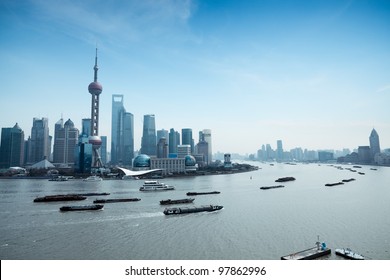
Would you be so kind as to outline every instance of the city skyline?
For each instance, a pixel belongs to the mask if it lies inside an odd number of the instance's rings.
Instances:
[[[90,82],[96,43],[99,50],[99,79],[105,87],[100,102],[100,136],[111,136],[111,99],[114,94],[124,95],[126,109],[134,115],[134,149],[139,150],[141,146],[143,115],[156,115],[156,130],[191,128],[195,133],[209,127],[213,133],[213,151],[253,154],[265,143],[276,148],[276,141],[282,138],[285,151],[299,147],[315,150],[348,148],[352,150],[369,143],[368,134],[374,127],[380,136],[382,149],[390,148],[390,113],[388,109],[390,98],[390,41],[387,30],[390,25],[390,6],[387,2],[335,1],[316,2],[306,1],[168,1],[128,1],[115,4],[68,1],[61,4],[61,11],[56,1],[3,1],[0,5],[1,33],[4,39],[0,43],[0,57],[4,63],[0,67],[0,79],[4,88],[0,107],[2,127],[13,127],[17,122],[25,134],[25,139],[29,136],[33,118],[49,118],[50,135],[54,136],[54,123],[64,114],[80,129],[82,120],[90,116],[90,96],[86,88]]]

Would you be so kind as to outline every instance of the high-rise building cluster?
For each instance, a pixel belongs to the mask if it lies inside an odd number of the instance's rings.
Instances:
[[[272,149],[271,144],[262,145],[262,148],[257,151],[257,156],[253,155],[250,158],[262,161],[275,161],[280,162],[301,161],[312,162],[316,161],[323,162],[329,162],[333,161],[341,163],[371,164],[378,165],[390,165],[390,155],[389,151],[381,151],[378,132],[373,128],[369,137],[369,145],[365,146],[360,146],[352,152],[348,149],[343,149],[342,151],[326,150],[321,150],[317,151],[313,150],[303,149],[299,147],[292,149],[289,151],[284,151],[283,148],[282,140],[277,140],[276,145],[276,150]]]
[[[81,173],[88,173],[100,170],[103,166],[113,166],[132,167],[139,169],[152,167],[162,169],[167,173],[176,173],[192,171],[198,166],[205,166],[211,163],[212,159],[211,140],[211,129],[205,129],[199,132],[199,142],[195,145],[191,128],[184,128],[179,132],[172,128],[168,131],[164,129],[156,130],[156,120],[154,114],[146,114],[143,118],[143,127],[140,151],[136,153],[134,145],[134,117],[132,113],[126,111],[124,104],[124,96],[119,94],[112,94],[111,137],[111,152],[107,153],[107,136],[99,136],[99,118],[100,96],[104,88],[98,81],[98,58],[96,49],[94,72],[94,80],[88,85],[88,90],[91,95],[91,117],[81,119],[81,133],[70,118],[65,123],[62,117],[54,124],[54,139],[49,133],[49,118],[34,118],[30,136],[25,140],[24,133],[17,123],[11,128],[2,128],[0,152],[0,168],[31,166],[40,162],[50,162],[59,168],[69,168]]]

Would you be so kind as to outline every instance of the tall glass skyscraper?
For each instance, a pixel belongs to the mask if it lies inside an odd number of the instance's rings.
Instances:
[[[380,148],[379,137],[379,136],[375,129],[372,129],[372,131],[369,138],[370,146],[371,156],[372,160],[376,154],[381,152]]]
[[[184,128],[183,130],[182,128],[182,145],[190,145],[191,147],[191,153],[195,152],[194,151],[194,141],[192,135],[192,129],[188,128]]]
[[[19,127],[17,122],[14,127],[10,128],[2,128],[1,138],[0,155],[0,168],[8,168],[13,166],[17,166],[19,167],[23,165],[24,159],[24,134],[23,130]]]
[[[151,115],[144,115],[143,130],[143,134],[141,144],[141,153],[144,154],[151,156],[156,156],[156,144],[157,146],[155,123],[155,115],[149,114]]]
[[[169,149],[169,154],[177,154],[177,146],[180,145],[180,133],[176,131],[172,128],[171,127],[169,134],[169,139],[168,143]]]
[[[111,164],[118,164],[131,165],[134,154],[134,119],[132,114],[126,111],[123,105],[123,95],[112,95],[112,115],[111,138]]]
[[[39,119],[34,117],[33,122],[33,126],[31,132],[30,144],[29,149],[28,163],[34,164],[45,159],[50,159],[51,149],[51,143],[49,134],[48,119],[46,118]]]

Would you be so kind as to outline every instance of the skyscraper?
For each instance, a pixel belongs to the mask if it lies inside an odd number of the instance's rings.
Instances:
[[[23,130],[19,127],[17,122],[14,127],[10,128],[2,128],[1,138],[0,155],[0,168],[7,168],[15,166],[22,166],[24,161],[24,134]]]
[[[212,140],[211,129],[203,129],[203,131],[201,131],[202,136],[204,141],[207,142],[207,151],[208,149],[207,159],[206,163],[209,164],[212,162]],[[200,139],[201,141],[201,136]]]
[[[30,144],[29,149],[28,163],[32,164],[36,163],[45,159],[49,160],[51,152],[51,143],[49,134],[48,119],[46,118],[39,119],[34,117],[33,122],[33,126],[31,132]]]
[[[171,127],[169,134],[168,138],[169,138],[168,144],[169,148],[169,154],[177,154],[177,146],[180,145],[180,133],[176,131],[172,128]]]
[[[279,162],[283,160],[283,149],[282,140],[277,140],[277,151],[276,155],[277,157],[277,161],[279,161]]]
[[[192,135],[192,129],[188,128],[184,128],[183,130],[182,128],[182,145],[190,145],[191,147],[191,153],[195,152],[194,151],[194,141]]]
[[[99,154],[99,150],[101,145],[101,140],[99,136],[99,97],[102,91],[102,86],[97,80],[98,69],[97,60],[97,47],[96,50],[94,70],[94,81],[89,84],[88,90],[92,97],[91,112],[91,136],[89,137],[89,141],[93,146],[93,156],[92,167],[102,167],[101,159]]]
[[[378,134],[375,129],[372,129],[369,139],[370,145],[371,159],[373,160],[376,154],[381,152],[380,147],[379,138]]]
[[[155,156],[156,154],[156,146],[157,142],[156,137],[155,120],[155,116],[151,114],[149,115],[144,115],[143,132],[143,134],[141,144],[141,153],[144,154],[151,156]]]
[[[63,126],[63,119],[60,119],[55,125],[54,145],[53,158],[53,163],[64,164],[74,164],[75,160],[75,152],[78,145],[78,141],[79,133],[78,129],[74,127],[74,123],[69,119],[68,119]]]
[[[132,160],[134,156],[134,119],[132,114],[126,111],[123,105],[123,95],[112,95],[112,115],[111,138],[111,164],[120,164],[131,165]]]

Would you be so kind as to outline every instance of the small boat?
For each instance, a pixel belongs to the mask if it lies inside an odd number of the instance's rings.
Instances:
[[[282,178],[278,178],[278,179],[274,181],[277,182],[284,182],[297,180],[293,177],[280,177]]]
[[[138,198],[120,198],[116,199],[98,199],[93,201],[93,203],[108,203],[125,202],[130,202],[139,201],[142,199]]]
[[[350,182],[356,180],[353,178],[349,178],[351,179],[343,179],[342,182]]]
[[[41,197],[38,197],[33,200],[33,202],[49,202],[66,201],[77,201],[84,200],[87,198],[84,196],[71,194],[67,194],[65,195],[53,195]]]
[[[355,165],[354,164],[353,168],[363,168],[361,166]]]
[[[188,198],[190,199],[183,199],[173,200],[169,199],[165,200],[161,200],[160,203],[161,205],[178,204],[191,203],[196,199],[192,198]]]
[[[103,180],[100,176],[92,175],[94,176],[90,176],[84,179],[83,181],[92,182],[102,181]]]
[[[327,255],[331,253],[331,249],[327,247],[325,243],[323,243],[319,242],[319,238],[318,236],[318,241],[316,242],[316,246],[305,250],[294,253],[284,256],[281,257],[281,260],[305,260],[314,259]]]
[[[277,188],[282,188],[286,186],[282,185],[277,185],[275,186],[268,186],[260,187],[260,189],[265,190]]]
[[[340,249],[336,249],[335,251],[336,255],[338,255],[344,257],[348,259],[357,260],[365,260],[365,257],[359,254],[352,251],[351,249],[347,248],[344,248]]]
[[[362,175],[366,175],[365,174],[364,172],[358,172],[358,174]]]
[[[215,211],[220,210],[224,207],[223,206],[215,205],[206,205],[208,206],[194,207],[174,208],[167,208],[162,212],[166,215],[170,215],[183,214],[201,212],[211,212]]]
[[[218,191],[214,191],[210,192],[187,192],[187,196],[203,195],[214,194],[220,194],[220,192]]]
[[[327,186],[329,186],[327,187],[332,186],[341,185],[345,183],[342,182],[338,182],[334,183],[328,183],[324,185]]]
[[[167,185],[158,181],[145,181],[143,185],[139,190],[142,191],[160,191],[173,190],[176,189],[172,186]]]
[[[370,168],[370,170],[376,171],[378,169],[374,168]]]
[[[98,210],[103,209],[104,205],[98,204],[95,204],[93,205],[74,206],[64,206],[60,208],[60,211],[79,211],[94,210]]]

